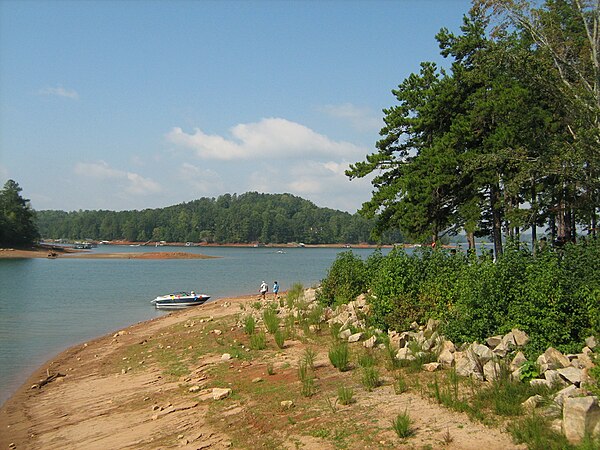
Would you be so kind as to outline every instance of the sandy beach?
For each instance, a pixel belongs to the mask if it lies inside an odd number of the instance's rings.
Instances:
[[[278,348],[269,334],[265,350],[251,349],[250,337],[245,334],[241,320],[256,307],[256,295],[220,300],[138,324],[72,347],[43,364],[0,409],[0,448],[35,449],[54,449],[255,448],[259,447],[320,449],[337,448],[340,443],[349,448],[419,448],[425,445],[455,449],[500,449],[517,448],[506,433],[471,420],[464,414],[450,411],[421,396],[416,388],[399,395],[394,394],[392,379],[384,377],[384,385],[370,392],[361,388],[356,371],[338,372],[328,361],[326,342],[331,338],[324,332],[302,334],[285,342],[284,348]],[[310,398],[301,395],[302,385],[298,378],[298,364],[308,348],[314,353],[317,390]],[[415,422],[416,434],[402,443],[390,428],[391,419],[407,409]],[[354,387],[356,403],[346,406],[332,404],[341,383]],[[215,401],[214,394],[218,388],[232,389],[225,399]]]
[[[89,251],[60,247],[39,247],[41,248],[23,249],[18,249],[6,248],[0,249],[0,259],[5,258],[69,258],[92,259],[150,259],[154,260],[167,259],[208,259],[216,257],[206,255],[181,251],[173,252],[128,252],[106,253],[94,253]]]

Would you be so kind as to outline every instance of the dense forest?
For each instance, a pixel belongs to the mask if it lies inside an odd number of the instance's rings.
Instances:
[[[21,197],[22,188],[13,180],[8,180],[0,191],[0,245],[5,246],[25,246],[33,243],[39,237],[35,222],[35,214],[28,199]]]
[[[146,241],[228,243],[282,243],[299,242],[313,244],[372,242],[370,235],[374,222],[357,214],[351,214],[327,208],[321,208],[309,201],[290,194],[265,194],[250,192],[239,195],[224,194],[216,198],[203,198],[189,202],[163,208],[116,212],[103,210],[67,212],[46,210],[37,212],[37,222],[41,236],[46,239],[74,239]],[[382,239],[386,242],[402,242],[399,232],[388,232]]]

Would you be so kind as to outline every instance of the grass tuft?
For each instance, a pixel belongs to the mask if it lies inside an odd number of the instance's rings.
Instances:
[[[329,358],[332,365],[342,372],[348,370],[349,366],[349,350],[347,342],[340,342],[334,344],[329,351]]]
[[[398,415],[392,422],[392,428],[400,438],[407,438],[412,436],[416,433],[413,427],[412,420],[406,411]]]

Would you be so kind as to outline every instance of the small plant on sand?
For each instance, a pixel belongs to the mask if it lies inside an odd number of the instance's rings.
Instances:
[[[246,316],[244,320],[244,332],[249,335],[253,334],[255,330],[256,324],[254,317],[250,315],[251,316]]]
[[[392,422],[392,428],[400,438],[407,438],[414,435],[415,431],[412,425],[412,421],[409,415],[405,409],[405,412],[397,415],[397,416]]]
[[[303,357],[303,361],[310,369],[314,371],[315,369],[315,365],[316,353],[312,348],[308,347],[307,347],[304,352]]]
[[[277,346],[277,347],[281,349],[284,348],[285,342],[285,336],[283,331],[279,329],[277,329],[274,334],[274,339]]]
[[[328,397],[326,397],[326,400],[325,400],[328,407],[331,411],[332,413],[336,413],[337,411],[337,405],[338,399],[333,400]]]
[[[277,311],[271,308],[266,308],[263,313],[263,319],[266,327],[269,333],[274,334],[279,328],[280,319],[277,315]]]
[[[376,363],[376,359],[374,353],[368,349],[359,355],[358,359],[358,363],[361,367],[365,368],[370,367],[374,367]]]
[[[380,385],[381,383],[378,370],[374,367],[363,367],[363,372],[361,380],[362,383],[369,392]]]
[[[339,340],[339,335],[342,325],[343,324],[338,323],[334,323],[330,325],[330,333],[334,340]]]
[[[256,301],[251,304],[251,307],[257,310],[260,310],[262,308],[263,304],[261,301]]]
[[[267,371],[268,375],[273,375],[275,374],[274,367],[273,363],[268,363],[267,366]]]
[[[262,332],[255,334],[251,335],[250,340],[250,347],[255,350],[262,350],[266,349],[266,336],[264,332]]]
[[[404,377],[401,373],[395,374],[394,390],[397,395],[401,394],[407,391],[408,389],[408,385],[405,378]]]
[[[338,342],[333,345],[330,349],[328,354],[331,363],[335,367],[340,371],[344,371],[348,370],[349,366],[349,350],[347,342]]]
[[[301,382],[302,383],[301,394],[306,397],[310,397],[316,393],[316,389],[314,381],[314,376],[313,372],[305,361],[301,361],[299,365],[298,371],[298,375]]]
[[[338,401],[343,405],[348,405],[356,401],[353,397],[354,393],[354,392],[352,388],[347,387],[343,386],[339,386],[337,390],[338,396]]]

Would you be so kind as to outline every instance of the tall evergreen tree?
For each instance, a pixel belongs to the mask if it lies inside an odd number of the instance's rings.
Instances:
[[[28,199],[24,199],[21,195],[22,189],[15,180],[8,180],[0,192],[0,245],[28,245],[34,243],[38,237],[38,231],[34,220],[35,214],[31,207]]]

